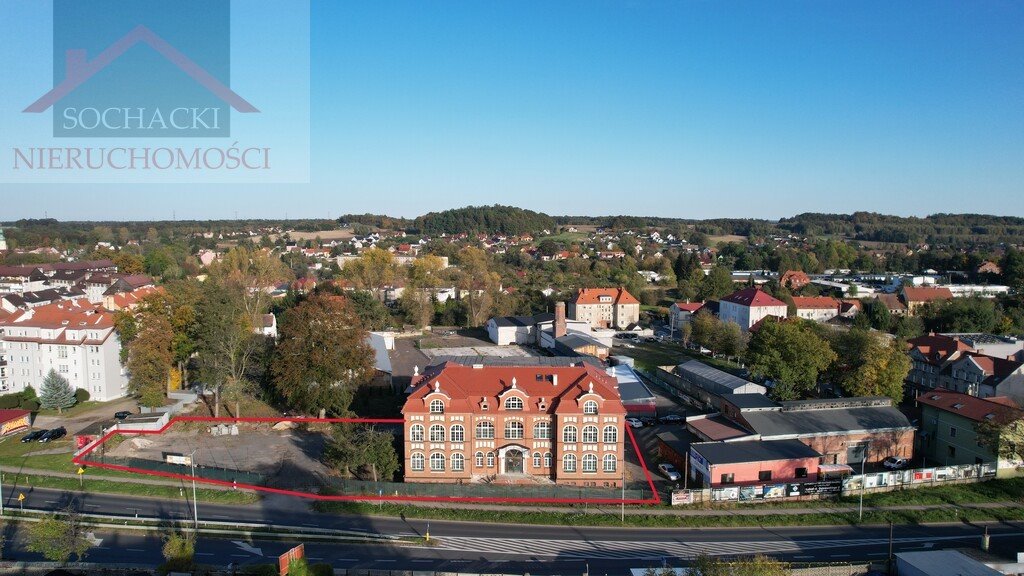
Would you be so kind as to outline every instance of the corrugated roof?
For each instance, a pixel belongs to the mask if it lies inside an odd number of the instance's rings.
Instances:
[[[798,440],[786,440],[748,441],[724,442],[704,442],[692,444],[691,449],[695,450],[706,460],[713,465],[754,462],[816,458],[822,455]]]
[[[846,433],[857,431],[871,431],[914,428],[907,419],[897,408],[890,406],[878,406],[782,411],[752,411],[743,413],[743,417],[754,431],[764,438],[811,436]]]
[[[718,385],[730,390],[736,390],[753,384],[753,383],[723,371],[717,369],[697,360],[691,360],[678,366],[676,370],[680,376],[691,374],[711,381]]]

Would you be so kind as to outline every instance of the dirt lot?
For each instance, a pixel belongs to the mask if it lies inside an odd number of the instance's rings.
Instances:
[[[195,451],[194,459],[196,466],[253,472],[266,476],[269,486],[302,490],[321,485],[321,480],[330,475],[330,470],[319,461],[327,439],[323,433],[298,430],[273,431],[269,425],[255,426],[242,424],[238,436],[214,436],[206,430],[173,427],[163,434],[142,436],[125,441],[106,453],[110,456],[138,458],[163,462],[167,454],[188,455]]]

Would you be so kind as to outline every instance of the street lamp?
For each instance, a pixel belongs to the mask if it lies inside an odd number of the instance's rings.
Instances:
[[[197,531],[198,529],[198,508],[197,503],[196,482],[195,469],[194,456],[198,448],[198,447],[190,453],[190,463],[191,469],[193,498],[194,518],[194,526]]]
[[[865,452],[862,459],[861,466],[861,484],[859,504],[859,517],[858,522],[862,521],[863,515],[863,501],[866,482],[865,473],[865,466],[869,453],[871,444],[869,443],[865,448]]]

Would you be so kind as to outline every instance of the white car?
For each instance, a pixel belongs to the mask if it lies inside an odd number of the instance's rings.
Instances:
[[[642,421],[636,418],[626,418],[625,420],[626,424],[633,428],[642,428],[644,425]]]
[[[894,470],[905,468],[909,463],[908,459],[890,456],[883,460],[883,467]]]
[[[675,482],[681,479],[681,475],[678,470],[673,464],[669,463],[662,463],[658,465],[659,471],[667,478],[671,481]]]

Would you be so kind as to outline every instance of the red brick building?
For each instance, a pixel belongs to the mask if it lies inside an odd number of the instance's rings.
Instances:
[[[622,479],[625,411],[620,399],[615,378],[592,366],[546,367],[499,367],[467,366],[448,362],[429,369],[414,382],[415,388],[404,405],[404,477],[407,482],[478,482],[488,480],[513,483],[548,482],[580,486],[619,487]]]

